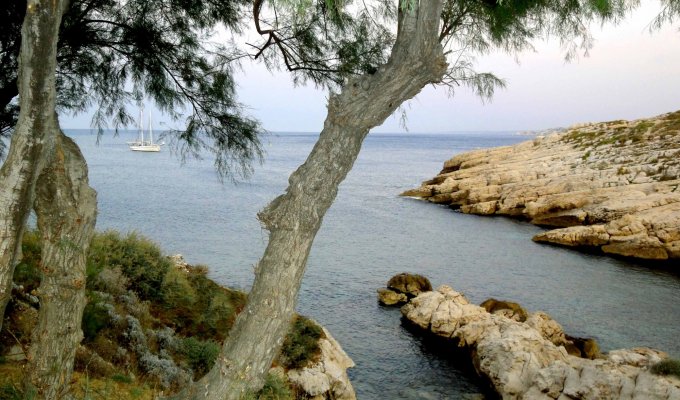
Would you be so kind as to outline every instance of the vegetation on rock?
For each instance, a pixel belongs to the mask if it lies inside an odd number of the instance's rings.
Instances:
[[[243,308],[246,298],[244,293],[219,286],[207,277],[208,268],[201,266],[192,266],[164,257],[156,244],[134,233],[125,235],[109,231],[95,235],[88,259],[87,305],[83,315],[82,325],[84,340],[76,356],[75,373],[71,389],[77,398],[104,399],[152,399],[161,392],[175,391],[189,382],[200,378],[212,367],[220,351],[220,343],[225,339],[237,313]],[[24,257],[16,269],[14,295],[8,307],[7,320],[0,334],[0,355],[18,344],[26,351],[30,344],[31,332],[37,317],[37,299],[31,293],[40,285],[40,241],[37,232],[28,232],[24,237],[22,249]],[[297,315],[276,364],[287,368],[300,368],[319,357],[318,340],[324,336],[321,328],[309,319]],[[21,384],[23,361],[11,361],[2,356],[0,360],[0,399],[19,399],[24,397]],[[293,399],[295,391],[284,377],[270,375],[262,391],[249,395],[254,399]]]
[[[652,366],[650,369],[651,372],[658,375],[669,375],[674,376],[680,379],[680,360],[674,359],[666,359]]]

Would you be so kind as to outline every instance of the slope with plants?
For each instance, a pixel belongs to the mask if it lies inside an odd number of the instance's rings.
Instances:
[[[87,305],[83,316],[82,327],[84,338],[77,352],[74,378],[70,388],[77,398],[102,399],[152,399],[163,393],[172,393],[203,376],[213,365],[219,353],[221,343],[227,336],[235,318],[245,304],[246,295],[242,292],[222,287],[207,278],[207,267],[187,265],[180,256],[164,257],[157,245],[142,237],[132,234],[123,237],[114,231],[95,235],[88,259]],[[16,269],[13,295],[0,336],[0,399],[19,399],[24,397],[21,381],[25,367],[25,359],[37,318],[40,257],[41,253],[39,236],[34,232],[26,235],[22,247],[23,259]],[[304,381],[289,379],[323,361],[322,346],[328,342],[337,345],[322,327],[302,316],[296,316],[292,322],[291,329],[262,390],[250,397],[257,399],[291,399],[309,396]]]

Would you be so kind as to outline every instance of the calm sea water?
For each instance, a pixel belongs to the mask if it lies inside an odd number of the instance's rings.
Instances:
[[[360,399],[457,399],[480,390],[464,359],[442,352],[401,325],[399,310],[377,306],[376,291],[394,274],[407,271],[428,275],[434,285],[448,284],[478,303],[490,297],[515,300],[530,310],[544,310],[561,322],[569,334],[596,337],[605,350],[641,345],[656,347],[680,357],[680,342],[676,339],[680,325],[680,274],[619,260],[536,244],[529,239],[541,229],[510,219],[464,215],[443,207],[396,196],[438,173],[444,161],[457,153],[473,149],[517,143],[527,138],[507,133],[434,135],[414,134],[370,134],[355,167],[341,187],[337,200],[329,211],[314,244],[297,309],[328,327],[357,365],[349,373]],[[75,130],[68,132],[81,147],[89,163],[91,183],[99,193],[98,229],[134,230],[157,241],[167,253],[182,253],[190,263],[209,265],[212,277],[222,284],[247,289],[253,280],[252,268],[263,251],[267,236],[256,219],[256,212],[284,190],[289,174],[303,161],[316,140],[316,134],[274,133],[266,139],[267,159],[250,180],[236,184],[219,182],[209,158],[183,164],[167,149],[157,155],[131,152],[124,143],[134,137],[134,133],[103,137],[98,147],[94,133]]]

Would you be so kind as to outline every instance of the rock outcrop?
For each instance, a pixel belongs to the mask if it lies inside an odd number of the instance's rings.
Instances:
[[[410,299],[418,295],[423,292],[431,291],[432,287],[429,279],[419,274],[401,273],[392,277],[387,284],[387,288],[381,288],[377,290],[379,303],[387,306],[400,305],[404,304]]]
[[[582,246],[597,248],[608,254],[644,259],[663,260],[680,258],[680,111],[645,120],[619,121],[584,125],[513,146],[474,151],[458,155],[447,161],[438,176],[423,183],[420,188],[407,191],[401,195],[421,198],[458,209],[464,213],[487,215],[493,214],[524,218],[534,224],[557,228],[534,236],[535,241],[575,247]]]
[[[290,381],[309,395],[309,398],[319,400],[326,399],[349,400],[355,400],[356,396],[347,374],[347,369],[355,366],[354,363],[344,351],[339,344],[330,334],[325,328],[322,327],[325,337],[319,340],[319,344],[321,351],[321,355],[319,361],[301,369],[295,369],[287,371],[287,376]]]
[[[498,313],[490,313],[485,308],[470,304],[464,295],[447,286],[442,286],[435,291],[422,293],[402,307],[402,315],[412,323],[434,334],[451,339],[451,344],[469,348],[474,366],[479,374],[487,379],[503,399],[582,399],[680,399],[680,380],[650,373],[647,368],[667,357],[666,353],[646,348],[638,348],[613,351],[593,359],[570,356],[564,345],[569,340],[558,323],[543,312],[529,313],[524,323]]]

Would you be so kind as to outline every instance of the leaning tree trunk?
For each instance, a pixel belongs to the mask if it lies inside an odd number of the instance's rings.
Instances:
[[[34,200],[35,185],[44,165],[48,164],[54,145],[54,133],[57,128],[57,121],[54,114],[56,93],[55,84],[56,54],[58,33],[62,15],[68,2],[67,0],[27,0],[27,11],[22,28],[22,40],[19,63],[19,79],[20,109],[19,121],[12,135],[8,156],[0,171],[0,329],[6,306],[10,298],[14,267],[20,256],[21,242],[24,228]]]
[[[255,269],[255,280],[245,308],[239,315],[215,365],[207,375],[180,396],[195,399],[238,399],[248,392],[260,389],[267,372],[283,341],[293,314],[308,255],[324,215],[336,197],[339,185],[350,170],[359,153],[363,141],[370,129],[382,123],[403,102],[415,96],[426,84],[440,81],[445,73],[447,65],[438,37],[442,0],[422,0],[400,14],[397,39],[388,62],[374,74],[355,78],[348,82],[339,94],[331,96],[328,105],[328,115],[318,141],[304,164],[291,175],[286,193],[276,198],[258,216],[261,222],[270,233],[268,245],[262,258]]]
[[[81,322],[86,300],[85,292],[86,280],[86,255],[93,235],[96,218],[96,193],[88,184],[88,172],[85,160],[76,144],[59,131],[55,149],[55,158],[52,164],[44,169],[38,181],[35,204],[38,226],[42,240],[41,267],[41,282],[38,292],[40,306],[38,322],[33,331],[25,381],[26,392],[38,399],[60,399],[68,397],[76,350],[82,338]]]

